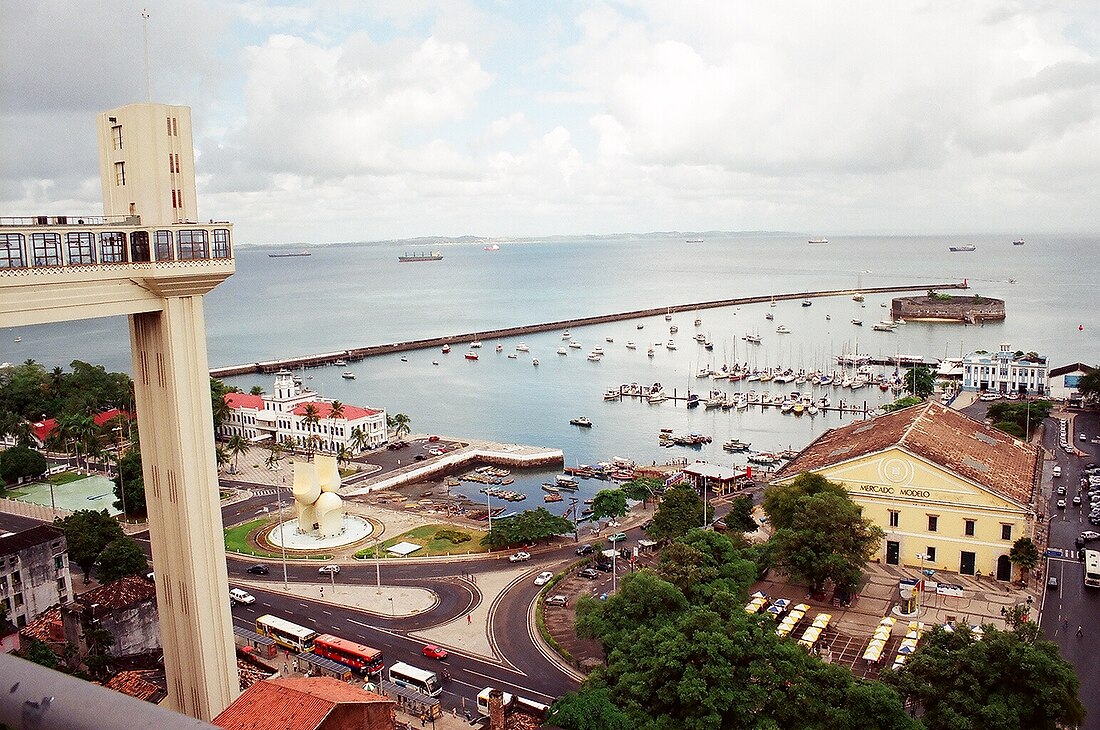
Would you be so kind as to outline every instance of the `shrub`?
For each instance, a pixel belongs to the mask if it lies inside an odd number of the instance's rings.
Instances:
[[[471,535],[455,530],[443,529],[437,531],[435,535],[435,539],[447,540],[456,545],[471,540]]]

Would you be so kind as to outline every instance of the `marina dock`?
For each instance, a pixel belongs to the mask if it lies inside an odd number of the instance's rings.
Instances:
[[[849,296],[860,294],[891,293],[934,290],[966,289],[968,285],[964,282],[897,286],[865,287],[855,289],[808,291],[734,298],[651,308],[485,331],[462,333],[446,336],[354,348],[326,353],[299,356],[267,361],[212,368],[209,375],[219,378],[255,373],[270,374],[285,369],[290,370],[334,365],[338,359],[351,363],[375,356],[440,347],[445,344],[471,341],[475,339],[496,340],[508,337],[518,337],[534,333],[665,315],[669,313],[695,312],[701,310],[780,301]]]

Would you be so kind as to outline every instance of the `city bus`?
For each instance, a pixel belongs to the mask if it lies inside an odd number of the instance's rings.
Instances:
[[[397,685],[409,688],[431,697],[436,697],[442,693],[442,686],[438,676],[435,672],[424,670],[402,662],[396,662],[388,668],[389,681]]]
[[[300,652],[310,652],[318,632],[272,615],[264,615],[256,619],[256,632],[273,639],[279,644],[289,649],[293,649]]]
[[[1100,551],[1092,550],[1084,550],[1084,585],[1090,587],[1100,587]]]
[[[348,666],[362,674],[380,673],[383,669],[383,655],[382,651],[339,637],[328,634],[322,634],[315,637],[313,643],[313,653],[341,663]]]

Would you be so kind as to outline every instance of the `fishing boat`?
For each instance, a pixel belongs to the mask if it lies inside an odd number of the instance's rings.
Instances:
[[[559,489],[576,490],[579,483],[576,477],[562,474],[555,477],[555,484]]]
[[[444,344],[441,349],[442,353],[446,354],[450,352],[452,347],[448,344]]]
[[[443,254],[439,251],[432,251],[430,252],[422,252],[406,253],[398,257],[399,262],[411,262],[434,261],[438,261],[443,259]]]
[[[670,308],[666,311],[665,320],[666,321],[671,321],[672,319]]]
[[[709,351],[713,351],[715,345],[709,339],[705,339],[703,343],[705,350]]]
[[[479,358],[478,354],[472,351],[467,351],[464,356],[466,360],[478,360]]]
[[[950,246],[948,251],[955,252],[972,252],[976,250],[976,246],[972,244],[964,244],[962,245],[954,246]]]
[[[590,419],[584,416],[574,418],[569,421],[571,425],[588,428],[592,427],[593,424]]]
[[[343,379],[352,380],[356,378],[355,374],[349,371],[344,371],[341,376]]]
[[[549,493],[544,496],[544,502],[549,503],[562,502],[564,498],[561,494],[555,493]]]

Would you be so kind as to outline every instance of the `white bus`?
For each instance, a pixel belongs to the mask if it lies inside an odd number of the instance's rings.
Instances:
[[[301,652],[308,652],[312,650],[314,639],[318,636],[318,632],[272,615],[264,615],[257,618],[255,622],[257,633],[271,638],[284,647]]]
[[[431,697],[436,697],[442,693],[442,686],[438,676],[435,672],[426,670],[401,662],[396,662],[388,668],[388,680],[400,686],[406,687]]]
[[[1084,584],[1088,587],[1100,587],[1100,551],[1092,550],[1084,550]]]

